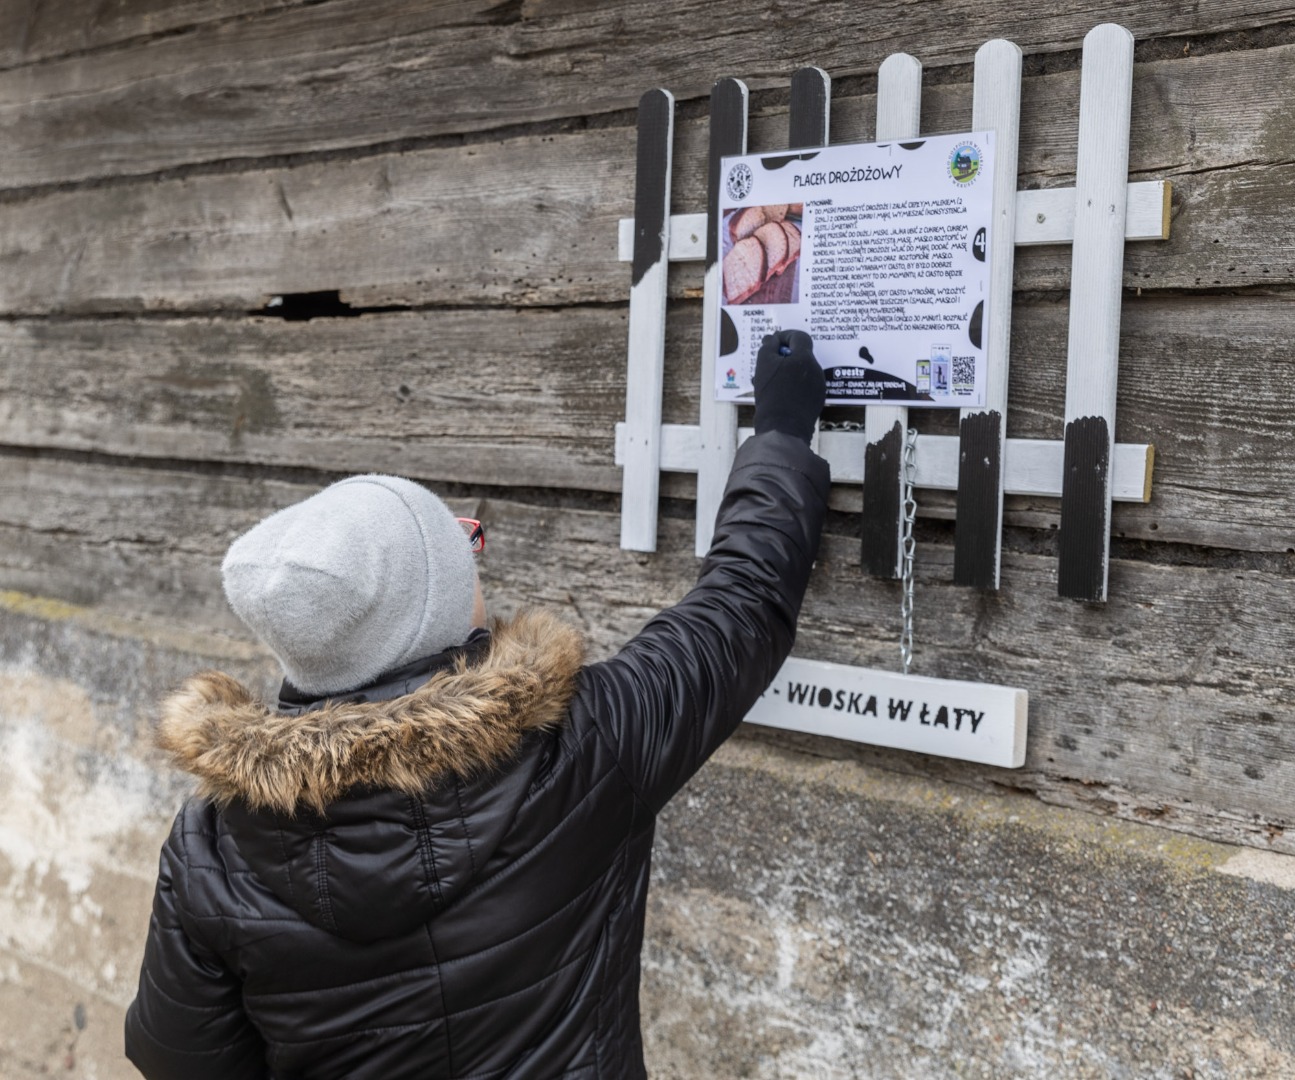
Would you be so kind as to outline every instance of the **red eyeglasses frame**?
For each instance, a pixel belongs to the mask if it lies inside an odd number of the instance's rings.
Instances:
[[[456,519],[467,530],[472,552],[476,554],[483,553],[485,546],[485,530],[482,522],[476,519],[460,517]]]

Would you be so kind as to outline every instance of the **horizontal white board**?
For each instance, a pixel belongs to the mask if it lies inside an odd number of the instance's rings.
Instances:
[[[1017,191],[1015,242],[1019,246],[1067,243],[1074,240],[1075,201],[1076,193],[1073,187]],[[1140,181],[1128,184],[1125,239],[1132,242],[1168,239],[1171,184],[1167,181]],[[671,261],[697,261],[705,258],[707,221],[705,214],[679,214],[670,217],[669,256]],[[619,220],[618,252],[620,261],[632,261],[634,223],[632,217]]]
[[[773,683],[745,718],[750,723],[1007,768],[1018,768],[1024,765],[1028,722],[1028,694],[1025,690],[957,680],[943,680],[809,660],[792,657],[783,666]]]
[[[1065,446],[1061,440],[1011,439],[1005,440],[1004,487],[1005,494],[1061,497]],[[915,444],[915,487],[942,490],[957,490],[959,442],[957,436],[919,435]],[[1117,443],[1115,447],[1112,475],[1112,499],[1123,502],[1149,502],[1154,455],[1153,445]],[[862,484],[865,436],[862,432],[821,431],[818,451],[830,464],[834,483]],[[696,473],[700,440],[698,425],[661,425],[661,470],[667,472]],[[616,424],[616,465],[623,465],[624,423]],[[739,428],[739,443],[754,434],[752,428]]]

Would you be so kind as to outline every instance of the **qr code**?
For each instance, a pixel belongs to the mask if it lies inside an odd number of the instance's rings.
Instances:
[[[976,356],[952,356],[952,383],[955,391],[974,388],[976,369]]]

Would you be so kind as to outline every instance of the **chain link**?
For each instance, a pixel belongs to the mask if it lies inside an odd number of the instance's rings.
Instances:
[[[916,503],[914,495],[914,477],[917,430],[909,427],[903,451],[902,468],[902,587],[901,611],[902,625],[900,648],[903,672],[906,676],[909,672],[913,655],[914,559],[915,543],[913,531],[916,514]]]
[[[901,611],[902,625],[900,647],[903,672],[909,674],[913,654],[914,562],[915,543],[913,531],[916,514],[916,503],[914,493],[914,478],[917,432],[916,428],[908,428],[903,452],[901,479],[902,540],[901,549],[901,566],[902,588]],[[866,424],[856,421],[820,421],[818,430],[834,432],[863,432]]]

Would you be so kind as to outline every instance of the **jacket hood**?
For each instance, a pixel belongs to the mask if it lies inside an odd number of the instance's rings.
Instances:
[[[354,788],[386,788],[415,796],[450,774],[465,779],[511,758],[525,732],[561,723],[583,660],[583,642],[577,632],[548,613],[527,610],[507,623],[495,622],[489,653],[475,665],[464,655],[410,694],[389,701],[331,703],[300,716],[284,715],[258,699],[239,681],[220,672],[203,672],[191,678],[164,702],[156,740],[176,767],[198,778],[198,794],[224,807],[239,799],[251,810],[269,810],[292,816],[303,805],[319,813]]]
[[[298,715],[284,715],[258,700],[229,675],[210,672],[195,676],[164,703],[157,741],[177,766],[198,778],[198,792],[220,808],[220,828],[262,885],[313,925],[350,940],[370,942],[408,932],[460,898],[489,866],[543,764],[544,753],[524,751],[528,735],[563,724],[583,659],[583,643],[576,631],[546,613],[524,612],[507,623],[495,623],[488,650],[462,653],[410,693],[389,700],[329,702]]]

